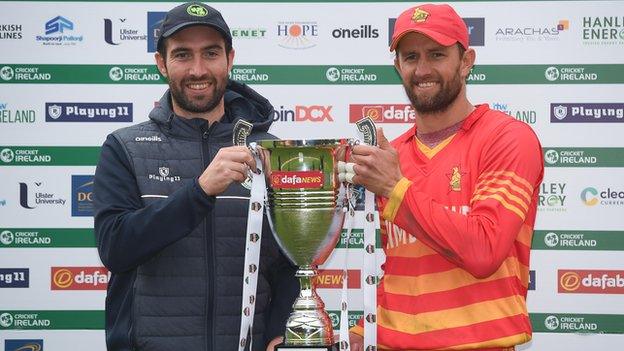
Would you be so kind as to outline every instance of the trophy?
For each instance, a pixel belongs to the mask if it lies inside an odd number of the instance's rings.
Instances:
[[[257,142],[255,149],[263,168],[267,191],[265,209],[273,235],[282,251],[289,260],[298,267],[296,274],[300,282],[300,293],[293,305],[293,311],[287,320],[284,342],[276,347],[277,350],[295,350],[318,351],[340,350],[334,339],[332,324],[323,302],[317,294],[315,287],[315,279],[318,274],[317,267],[326,261],[339,240],[352,192],[352,186],[344,181],[339,175],[349,158],[351,148],[358,142],[352,139],[319,139],[317,140],[262,140]],[[358,123],[358,127],[364,134],[365,142],[376,142],[374,124],[370,121]],[[239,133],[234,133],[239,135],[237,143],[241,145],[243,141]]]

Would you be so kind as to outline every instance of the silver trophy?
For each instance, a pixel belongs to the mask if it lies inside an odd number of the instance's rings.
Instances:
[[[352,191],[351,186],[340,179],[338,169],[339,162],[347,162],[350,154],[350,150],[357,142],[352,139],[321,139],[317,140],[262,140],[257,143],[256,150],[262,163],[266,179],[267,197],[265,208],[272,232],[283,253],[298,267],[296,274],[300,282],[300,293],[293,305],[293,311],[287,320],[284,342],[275,349],[300,349],[320,351],[338,350],[338,344],[334,340],[332,324],[323,302],[317,294],[314,281],[318,273],[317,267],[326,261],[339,240]],[[363,132],[366,143],[372,144],[376,142],[374,124],[369,118],[358,123],[358,128]]]

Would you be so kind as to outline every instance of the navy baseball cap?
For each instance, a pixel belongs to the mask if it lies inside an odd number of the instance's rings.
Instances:
[[[231,48],[232,42],[232,38],[229,27],[218,10],[199,2],[188,2],[174,8],[167,13],[160,26],[160,34],[157,41],[157,48],[160,48],[164,40],[179,31],[188,27],[198,25],[204,25],[212,27],[221,33],[227,43]]]

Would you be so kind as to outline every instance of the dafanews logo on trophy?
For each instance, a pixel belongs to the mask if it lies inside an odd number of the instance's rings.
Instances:
[[[349,104],[349,123],[355,123],[363,118],[368,117],[372,119],[376,123],[413,123],[415,120],[415,111],[411,105],[407,104]]]
[[[331,113],[333,106],[315,105],[306,106],[302,105],[297,105],[292,108],[287,108],[281,105],[279,109],[275,109],[273,113],[273,122],[333,122],[334,120]]]
[[[0,288],[29,288],[29,268],[0,268]]]
[[[51,267],[51,290],[106,290],[111,274],[105,267]]]
[[[8,103],[4,102],[0,102],[0,124],[31,124],[35,122],[36,116],[35,110],[29,109],[10,109]]]
[[[69,34],[69,32],[73,32],[74,28],[74,23],[69,19],[62,16],[56,16],[45,23],[45,35],[37,35],[35,38],[37,42],[40,42],[44,45],[54,46],[63,45],[76,45],[84,40],[84,35],[77,35]]]
[[[271,175],[271,186],[276,189],[317,189],[323,187],[323,171],[273,171]]]
[[[46,122],[133,122],[133,103],[97,103],[75,102],[45,102]]]
[[[598,294],[624,294],[624,271],[620,270],[570,270],[562,269],[558,271],[558,293],[575,293]]]
[[[5,339],[5,346],[4,351],[44,351],[43,344],[43,339]]]
[[[551,103],[550,106],[551,113],[550,122],[553,123],[620,123],[624,122],[624,103]]]
[[[93,193],[94,175],[72,175],[71,179],[72,197],[72,208],[71,213],[72,217],[90,217],[94,215],[93,202]]]
[[[318,289],[341,289],[343,282],[343,271],[335,269],[320,269],[318,276],[315,277],[314,280]],[[361,289],[361,270],[347,270],[347,288],[352,289]]]
[[[316,41],[319,35],[317,22],[313,21],[283,21],[277,23],[277,35],[279,39],[279,46],[286,49],[290,49],[299,50],[312,48],[316,46]]]

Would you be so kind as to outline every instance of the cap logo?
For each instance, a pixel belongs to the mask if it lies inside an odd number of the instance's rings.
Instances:
[[[187,9],[187,13],[192,16],[202,17],[206,16],[208,12],[207,9],[200,5],[194,4],[190,5]]]
[[[417,23],[424,22],[425,22],[428,17],[429,17],[429,13],[425,11],[420,9],[421,8],[416,8],[412,16],[412,21]]]

